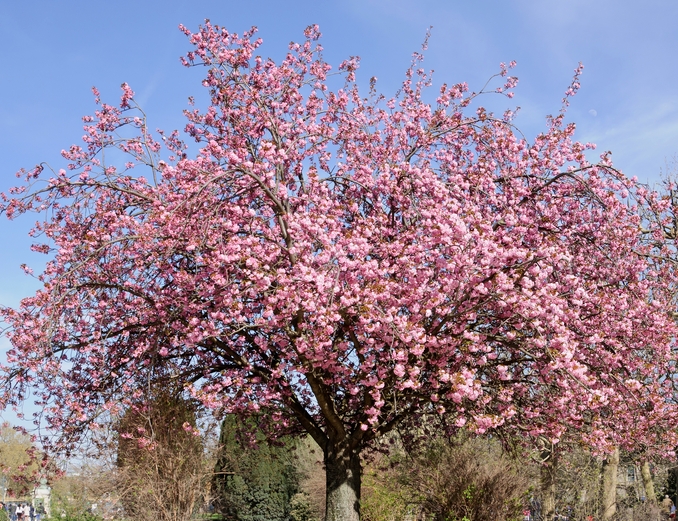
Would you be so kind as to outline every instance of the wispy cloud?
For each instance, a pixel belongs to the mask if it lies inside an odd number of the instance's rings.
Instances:
[[[646,99],[632,107],[627,106],[602,121],[590,122],[583,119],[579,127],[582,131],[578,134],[579,140],[594,142],[599,146],[599,150],[612,150],[614,163],[628,175],[637,177],[644,182],[653,182],[657,180],[661,169],[668,159],[672,158],[678,151],[678,97],[659,99]]]

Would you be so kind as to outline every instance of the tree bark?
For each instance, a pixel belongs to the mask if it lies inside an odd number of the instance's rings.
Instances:
[[[619,459],[619,450],[617,447],[613,453],[609,455],[603,462],[602,474],[602,521],[608,521],[612,519],[616,512],[616,500],[617,478]]]
[[[556,447],[552,445],[542,451],[542,459],[544,462],[541,469],[541,490],[542,506],[541,504],[542,518],[545,521],[552,521],[555,516],[555,508],[557,457]]]
[[[656,495],[652,478],[649,461],[645,460],[647,461],[643,461],[641,468],[641,473],[647,502],[656,502]]]
[[[360,521],[360,498],[361,476],[362,469],[359,452],[352,448],[348,442],[333,443],[328,441],[324,454],[326,473],[326,514],[325,521]]]

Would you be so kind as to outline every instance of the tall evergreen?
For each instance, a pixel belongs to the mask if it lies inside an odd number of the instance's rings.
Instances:
[[[290,500],[299,489],[299,477],[292,460],[293,456],[291,452],[292,442],[288,441],[280,446],[275,446],[267,442],[262,432],[255,427],[254,423],[243,423],[229,414],[222,423],[220,437],[220,450],[212,486],[215,509],[227,519],[241,521],[288,521],[290,512]],[[243,433],[254,431],[255,446],[251,445]]]

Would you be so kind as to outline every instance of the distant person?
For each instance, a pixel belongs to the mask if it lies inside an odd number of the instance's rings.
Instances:
[[[664,499],[662,500],[661,505],[662,517],[665,519],[669,519],[673,508],[675,513],[675,507],[673,502],[668,495],[665,495]]]

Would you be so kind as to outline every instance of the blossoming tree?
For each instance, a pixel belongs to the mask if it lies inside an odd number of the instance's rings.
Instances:
[[[26,184],[4,197],[2,210],[10,218],[34,210],[45,217],[33,232],[47,239],[34,249],[53,254],[40,278],[45,286],[16,309],[3,310],[13,348],[8,352],[4,401],[11,405],[36,392],[48,423],[67,443],[109,414],[115,414],[150,382],[175,379],[216,413],[258,414],[269,434],[308,432],[323,449],[327,473],[327,521],[359,519],[361,452],[390,430],[436,415],[452,427],[468,426],[478,432],[503,426],[556,441],[565,429],[587,425],[586,440],[599,448],[620,442],[627,426],[642,432],[643,418],[662,407],[660,368],[669,361],[674,328],[660,298],[650,299],[655,282],[643,257],[637,213],[627,198],[636,185],[612,169],[606,155],[597,166],[586,162],[586,146],[572,140],[574,129],[561,114],[548,119],[547,130],[530,143],[514,131],[510,112],[497,119],[481,108],[470,110],[476,96],[463,85],[444,86],[427,102],[430,83],[417,53],[398,94],[391,100],[377,94],[374,81],[366,98],[355,84],[356,58],[339,65],[340,82],[321,57],[318,27],[308,27],[303,44],[293,44],[280,64],[257,56],[253,30],[240,37],[208,22],[195,34],[182,27],[194,47],[184,60],[186,66],[204,65],[210,102],[206,110],[187,110],[187,134],[199,145],[187,147],[176,132],[153,138],[127,84],[118,108],[104,103],[86,120],[84,144],[62,152],[69,167],[50,174],[41,167],[25,172]],[[500,93],[509,95],[516,82],[502,65]]]

